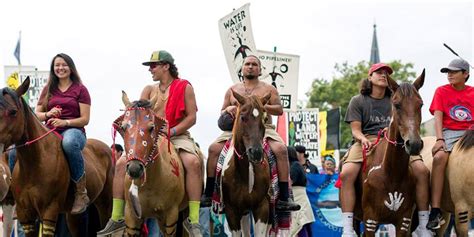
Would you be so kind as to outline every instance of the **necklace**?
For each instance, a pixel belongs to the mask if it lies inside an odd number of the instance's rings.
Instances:
[[[158,84],[158,87],[161,93],[165,94],[167,90],[170,86],[172,84],[172,80],[165,88],[165,89],[162,90],[161,87],[161,82],[159,86]]]
[[[251,89],[247,87],[245,80],[243,83],[245,91],[245,94],[248,95],[252,95],[253,92],[258,85],[258,84],[252,88]]]

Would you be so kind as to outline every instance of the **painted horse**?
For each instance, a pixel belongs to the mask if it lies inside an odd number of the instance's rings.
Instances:
[[[41,236],[54,236],[58,214],[70,212],[72,206],[74,195],[73,185],[71,185],[69,167],[61,146],[61,138],[53,133],[40,122],[26,102],[21,96],[28,90],[30,82],[28,77],[15,91],[9,88],[2,88],[0,94],[0,142],[1,150],[13,144],[16,145],[16,157],[17,161],[12,176],[11,190],[16,204],[17,216],[27,236],[31,237],[38,236],[38,231],[35,227],[35,221],[40,220]],[[87,182],[87,193],[93,205],[97,208],[101,225],[105,225],[111,212],[113,168],[111,157],[111,149],[104,143],[94,139],[88,139],[83,152]],[[82,215],[72,215],[68,214],[67,218],[69,230],[73,236],[79,236],[79,220]]]
[[[384,132],[372,155],[372,159],[368,159],[366,165],[363,169],[361,182],[362,190],[362,201],[363,219],[365,226],[365,236],[375,236],[375,232],[380,224],[394,224],[396,228],[397,236],[410,236],[411,217],[415,206],[415,178],[409,166],[409,157],[419,155],[423,145],[420,133],[422,99],[418,92],[424,82],[424,69],[422,73],[413,84],[403,83],[399,85],[392,79],[388,78],[389,86],[393,93],[391,98],[392,108],[392,118],[387,132]]]
[[[266,117],[264,106],[270,99],[270,94],[266,94],[264,97],[260,98],[254,95],[247,97],[241,95],[232,90],[233,95],[239,103],[235,117],[233,132],[232,144],[228,153],[230,159],[226,159],[222,173],[222,196],[224,207],[224,211],[233,237],[240,236],[243,232],[244,236],[250,236],[249,219],[249,215],[251,211],[255,223],[254,228],[254,236],[268,236],[270,220],[270,198],[269,194],[270,184],[270,172],[268,159],[263,149],[263,142],[265,130],[264,121]]]
[[[123,136],[125,152],[127,158],[125,186],[129,191],[129,195],[126,195],[125,222],[127,227],[125,231],[125,236],[140,236],[143,220],[149,217],[157,217],[161,232],[166,236],[175,236],[178,222],[179,211],[187,207],[187,198],[185,193],[184,170],[181,160],[168,138],[162,135],[160,130],[165,123],[164,119],[156,116],[152,105],[157,105],[157,96],[153,97],[150,101],[142,100],[131,103],[124,91],[121,99],[126,107],[125,112],[118,128],[119,133]]]
[[[450,214],[454,212],[455,218],[456,232],[457,236],[468,236],[468,232],[470,224],[470,219],[473,218],[474,206],[474,160],[471,158],[474,157],[474,129],[472,126],[455,144],[449,156],[449,159],[447,164],[446,173],[441,200],[441,208],[443,213],[443,217],[446,221],[450,219]],[[432,156],[431,149],[434,145],[436,137],[427,137],[423,140],[430,143],[430,148],[423,157],[426,165],[431,169],[432,165]],[[446,229],[448,223],[447,221],[440,229],[436,231],[438,236],[442,236]]]

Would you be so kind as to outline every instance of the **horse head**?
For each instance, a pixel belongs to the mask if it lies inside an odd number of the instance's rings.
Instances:
[[[235,148],[237,152],[244,152],[249,159],[250,162],[257,163],[262,161],[263,157],[263,150],[262,143],[265,131],[265,120],[267,117],[264,105],[269,101],[271,94],[269,93],[262,97],[252,95],[247,98],[232,90],[232,94],[239,104],[233,129]]]
[[[28,90],[30,82],[30,78],[28,76],[19,87],[15,91],[8,87],[1,89],[0,94],[0,152],[3,152],[4,148],[9,146],[21,140],[22,137],[26,131],[26,125],[25,119],[26,113],[24,113],[23,109],[28,109],[29,107],[26,103],[21,97]]]
[[[126,93],[122,90],[122,100],[126,108],[122,122],[119,128],[123,138],[127,160],[126,171],[132,179],[136,179],[142,177],[145,171],[146,166],[158,156],[158,152],[157,144],[160,128],[165,124],[165,120],[156,116],[152,105],[156,105],[156,101],[157,97],[152,98],[150,101],[146,100],[140,100],[132,103],[130,102]]]
[[[423,102],[418,90],[423,86],[425,75],[425,69],[422,73],[412,84],[408,83],[403,83],[398,85],[396,81],[390,78],[389,79],[389,86],[393,93],[391,98],[392,106],[392,115],[391,130],[393,124],[398,130],[397,139],[399,136],[403,139],[403,143],[406,152],[410,155],[418,155],[423,147],[423,142],[420,136],[421,114],[421,109]]]

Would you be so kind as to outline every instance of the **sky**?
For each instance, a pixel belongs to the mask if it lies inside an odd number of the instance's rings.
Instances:
[[[225,92],[232,85],[221,42],[218,27],[218,20],[250,1],[250,14],[255,42],[257,49],[271,51],[277,46],[277,52],[300,55],[298,99],[305,101],[312,82],[316,77],[330,80],[336,75],[335,64],[347,62],[352,66],[363,60],[369,61],[374,22],[376,25],[381,62],[400,60],[404,63],[412,62],[418,75],[426,68],[425,85],[420,90],[425,105],[423,109],[423,122],[431,118],[428,110],[435,88],[447,83],[446,76],[438,71],[456,57],[442,45],[446,42],[463,58],[473,64],[473,15],[474,9],[472,1],[426,1],[422,0],[406,1],[295,1],[271,0],[243,1],[239,0],[215,1],[208,0],[194,1],[189,0],[159,1],[146,0],[134,1],[56,1],[17,0],[0,2],[0,75],[4,75],[3,66],[17,64],[13,52],[21,30],[21,65],[34,65],[40,70],[49,70],[52,58],[58,53],[66,53],[72,57],[83,81],[92,96],[91,118],[86,130],[89,138],[97,138],[111,145],[111,123],[122,113],[121,90],[125,90],[131,100],[137,100],[144,86],[152,83],[151,73],[141,63],[148,60],[153,50],[165,49],[173,55],[181,77],[190,81],[193,85],[198,106],[197,123],[190,131],[206,155],[207,148],[220,133],[217,123]],[[3,78],[0,86],[6,86]],[[473,86],[473,78],[467,84]]]

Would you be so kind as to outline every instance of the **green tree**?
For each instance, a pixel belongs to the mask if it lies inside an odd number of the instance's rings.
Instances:
[[[335,65],[336,74],[333,77],[331,81],[329,81],[323,78],[318,78],[312,81],[312,89],[308,92],[306,94],[309,99],[306,108],[319,108],[320,111],[324,111],[339,107],[341,107],[341,116],[342,116],[340,125],[341,137],[341,147],[343,148],[348,147],[352,139],[350,128],[350,126],[343,121],[347,108],[351,98],[359,93],[359,86],[361,81],[367,78],[367,74],[370,67],[370,62],[362,61],[353,66],[346,62]],[[388,63],[394,71],[391,77],[399,82],[403,82],[412,81],[416,74],[413,70],[413,63],[408,63],[404,64],[399,59]]]

